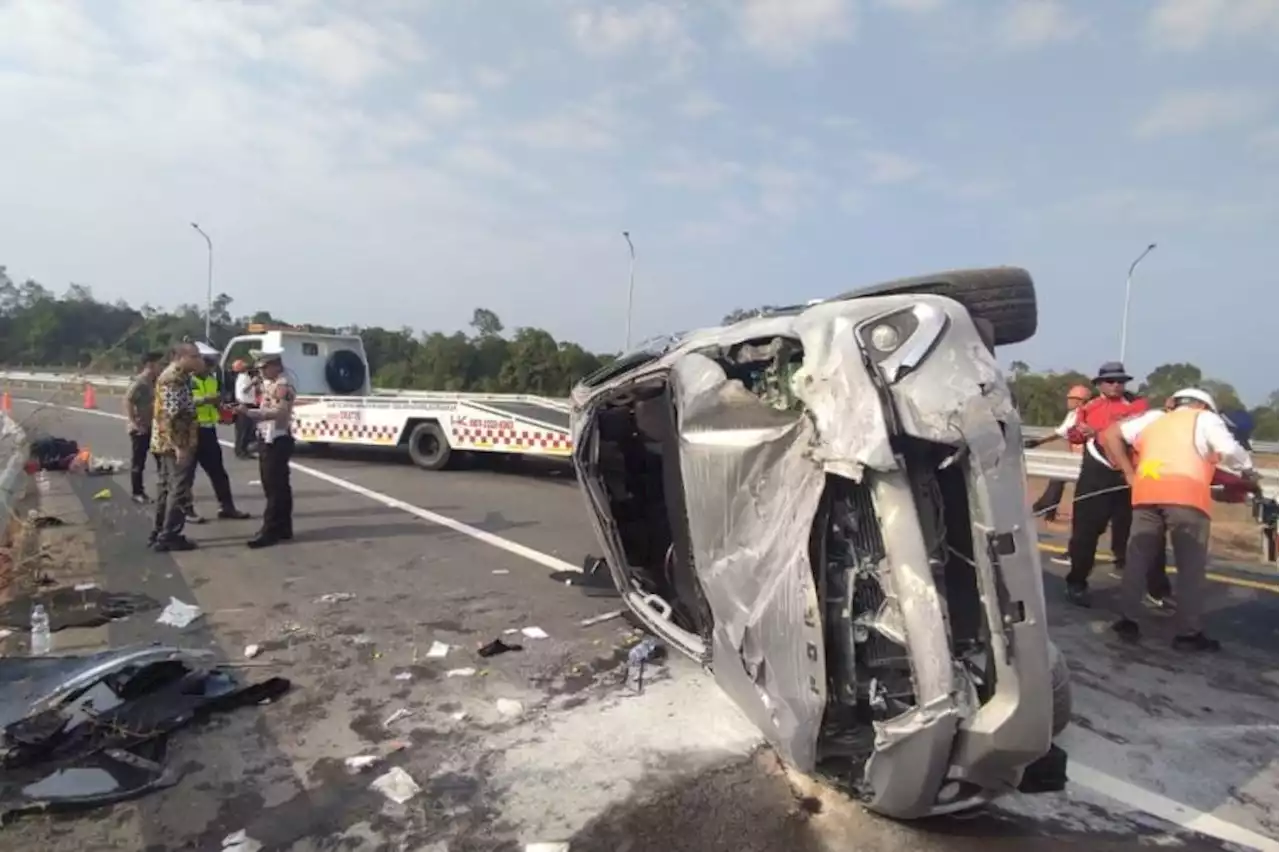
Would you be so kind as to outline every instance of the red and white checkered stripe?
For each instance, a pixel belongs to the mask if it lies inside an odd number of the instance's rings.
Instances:
[[[334,421],[295,421],[293,430],[296,437],[305,441],[350,441],[364,443],[395,444],[398,440],[400,430],[398,426]]]
[[[568,454],[572,452],[572,442],[568,434],[559,431],[522,428],[494,428],[452,427],[452,434],[455,444],[490,449],[533,450],[561,454]]]

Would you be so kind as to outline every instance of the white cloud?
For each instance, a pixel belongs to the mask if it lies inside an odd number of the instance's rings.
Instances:
[[[1073,13],[1068,5],[1058,0],[1014,0],[1005,10],[997,26],[997,38],[1005,47],[1016,50],[1037,48],[1051,44],[1073,41],[1087,29],[1084,20]]]
[[[613,148],[618,143],[617,134],[621,118],[611,105],[597,102],[586,102],[516,126],[512,132],[515,139],[531,147],[549,150],[570,151],[595,151]]]
[[[595,9],[580,9],[571,16],[569,23],[570,31],[578,47],[585,52],[597,55],[618,55],[646,46],[663,53],[681,53],[693,47],[679,13],[671,7],[657,2],[645,2],[626,10],[613,6]]]
[[[738,24],[740,35],[747,47],[770,60],[788,62],[803,58],[816,48],[850,39],[854,30],[854,15],[851,0],[741,0],[738,10]]]
[[[676,106],[676,111],[687,118],[696,119],[703,118],[723,112],[725,108],[724,104],[706,93],[694,91],[687,94]]]
[[[510,74],[500,69],[487,66],[482,66],[474,70],[474,75],[477,83],[482,87],[488,89],[498,89],[507,85],[510,80]]]
[[[1266,101],[1258,92],[1242,89],[1221,89],[1201,88],[1169,93],[1156,102],[1139,120],[1133,130],[1139,138],[1151,138],[1202,133],[1222,127],[1240,125],[1257,116],[1264,109]]]
[[[921,176],[927,169],[924,164],[906,156],[886,151],[868,150],[861,152],[860,156],[866,169],[866,179],[870,184],[884,185],[904,183],[912,181]]]
[[[675,154],[668,163],[654,170],[650,177],[658,184],[705,191],[722,188],[743,176],[746,171],[742,164],[728,159],[706,158],[699,158],[681,150]]]
[[[433,118],[443,121],[453,121],[473,111],[476,107],[476,100],[465,93],[441,90],[424,92],[420,97],[419,101],[424,111]]]
[[[1159,0],[1147,18],[1147,36],[1155,46],[1166,49],[1185,51],[1200,49],[1215,41],[1235,40],[1251,36],[1268,41],[1274,48],[1277,28],[1277,0]]]
[[[817,179],[809,173],[777,166],[767,165],[754,170],[749,177],[758,189],[758,205],[765,215],[779,219],[790,220],[800,213],[815,197],[817,185]]]
[[[924,15],[936,12],[941,9],[947,4],[948,0],[876,0],[876,5],[888,8],[894,11],[917,15]]]

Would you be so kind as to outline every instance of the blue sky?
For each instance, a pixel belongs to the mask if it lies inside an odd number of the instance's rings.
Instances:
[[[1040,335],[1001,356],[1043,367],[1092,369],[1117,353],[1125,269],[1148,242],[1160,243],[1137,274],[1127,360],[1140,375],[1163,361],[1191,360],[1256,400],[1278,385],[1277,28],[1275,0],[984,0],[704,0],[697,2],[550,0],[98,0],[0,0],[0,121],[7,133],[0,169],[0,263],[58,289],[75,280],[102,297],[166,305],[203,299],[205,247],[187,223],[198,220],[215,240],[215,285],[245,311],[263,308],[298,319],[449,330],[463,326],[477,305],[495,310],[510,327],[535,324],[598,349],[618,349],[624,335],[628,228],[638,248],[635,337],[710,324],[735,307],[800,301],[899,276],[972,265],[1023,264],[1037,277],[1041,302]]]

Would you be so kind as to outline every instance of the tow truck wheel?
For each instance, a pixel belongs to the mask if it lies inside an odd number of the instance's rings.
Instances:
[[[424,422],[416,425],[410,434],[408,440],[409,455],[413,462],[421,468],[434,471],[444,469],[448,464],[452,454],[451,449],[439,425],[433,422]]]

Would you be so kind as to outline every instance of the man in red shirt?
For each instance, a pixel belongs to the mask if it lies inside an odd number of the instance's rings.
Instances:
[[[1120,362],[1107,362],[1101,366],[1093,382],[1100,394],[1078,409],[1075,424],[1066,435],[1071,444],[1084,446],[1081,468],[1076,486],[1071,535],[1067,551],[1072,565],[1067,578],[1067,600],[1081,606],[1089,606],[1088,580],[1093,570],[1098,543],[1107,526],[1111,526],[1112,551],[1115,556],[1117,573],[1123,573],[1132,518],[1131,492],[1125,476],[1109,459],[1096,438],[1111,425],[1145,412],[1148,407],[1147,402],[1127,392],[1126,385],[1132,380]]]

